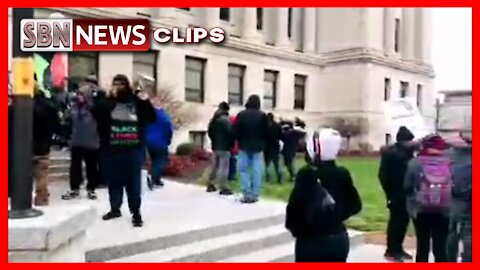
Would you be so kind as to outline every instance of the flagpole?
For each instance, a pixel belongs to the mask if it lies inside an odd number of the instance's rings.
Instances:
[[[13,8],[13,44],[12,48],[13,66],[12,68],[13,72],[12,107],[13,111],[12,122],[12,136],[9,140],[9,148],[11,148],[11,157],[12,163],[9,167],[11,170],[11,208],[8,213],[8,219],[20,219],[36,217],[44,214],[40,211],[32,208],[32,199],[33,181],[32,176],[33,162],[33,121],[34,69],[33,54],[21,51],[20,47],[21,19],[33,18],[34,12],[33,8]]]

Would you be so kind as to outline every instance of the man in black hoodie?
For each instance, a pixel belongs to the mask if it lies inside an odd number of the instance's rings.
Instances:
[[[214,183],[215,178],[217,178],[220,189],[220,195],[232,195],[232,192],[228,188],[228,179],[230,156],[230,151],[233,145],[233,141],[232,129],[229,118],[229,105],[225,101],[219,104],[218,109],[210,121],[208,128],[208,134],[210,138],[212,146],[212,150],[214,153],[214,165],[212,169],[212,175],[210,178],[210,182],[207,187],[207,192],[215,192],[216,190]]]
[[[59,123],[58,106],[53,100],[46,97],[45,93],[41,91],[37,84],[35,87],[33,120],[33,152],[34,156],[33,161],[33,176],[35,180],[35,193],[34,204],[37,206],[46,206],[49,202],[48,179],[47,180],[50,161],[49,157],[52,140],[55,128]]]
[[[238,163],[241,181],[243,196],[241,203],[256,203],[260,194],[261,182],[263,167],[263,158],[262,153],[264,150],[265,144],[268,137],[268,118],[265,113],[260,110],[260,99],[258,95],[251,95],[248,100],[245,106],[246,109],[239,113],[233,128],[235,136],[239,143],[240,151],[238,158]],[[252,175],[249,174],[252,170]]]
[[[278,183],[282,183],[282,175],[279,164],[280,146],[280,142],[282,134],[282,129],[279,123],[276,122],[272,113],[268,113],[269,123],[269,131],[268,133],[269,137],[266,143],[264,154],[265,161],[266,181],[269,182],[271,181],[270,177],[269,168],[270,163],[274,162],[273,163],[277,178]]]
[[[403,126],[400,127],[396,137],[397,142],[395,144],[385,148],[382,154],[378,177],[386,196],[388,206],[390,213],[390,217],[387,230],[387,249],[385,253],[385,258],[390,261],[401,262],[405,260],[412,260],[412,256],[404,251],[402,246],[410,219],[406,207],[406,196],[403,185],[409,161],[414,157],[414,146],[413,142],[414,136],[410,130]]]
[[[123,190],[126,190],[129,208],[132,215],[132,222],[135,227],[140,227],[144,224],[140,213],[141,199],[141,170],[144,157],[144,130],[147,125],[155,122],[156,118],[155,111],[145,92],[134,92],[130,86],[130,82],[125,75],[120,74],[115,76],[112,83],[113,89],[109,97],[99,99],[91,112],[97,120],[100,142],[101,159],[103,175],[108,178],[108,187],[111,210],[103,216],[103,220],[109,220],[121,217],[120,209],[123,199]]]

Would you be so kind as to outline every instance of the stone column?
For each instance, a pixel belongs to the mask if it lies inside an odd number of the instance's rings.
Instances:
[[[321,8],[315,8],[315,15],[316,19],[315,26],[315,46],[316,52],[317,54],[321,53],[321,44],[322,40],[321,33]]]
[[[204,26],[208,28],[211,28],[220,26],[220,8],[203,8],[203,16]]]
[[[402,23],[400,27],[402,34],[402,48],[401,50],[402,54],[402,58],[408,60],[413,60],[414,58],[415,31],[415,8],[403,8],[402,13]],[[403,28],[402,26],[403,23]]]
[[[276,8],[274,9],[275,13],[275,20],[276,24],[275,33],[275,37],[274,42],[275,46],[280,47],[287,47],[289,43],[288,32],[288,8]]]
[[[243,14],[241,38],[246,39],[244,40],[254,41],[258,37],[257,30],[256,25],[257,27],[257,21],[256,8],[243,8]]]
[[[315,43],[316,35],[315,37],[316,19],[316,9],[314,8],[304,8],[303,27],[303,51],[306,53],[311,53],[315,51]]]
[[[384,51],[385,55],[393,55],[395,52],[395,9],[393,8],[385,8],[383,9],[384,13],[384,40],[383,38]]]
[[[418,58],[424,63],[429,64],[431,63],[431,54],[432,32],[432,21],[431,8],[421,8],[417,11],[421,14],[419,14],[420,21],[416,26],[421,28],[421,36],[417,37],[420,39],[420,46]]]

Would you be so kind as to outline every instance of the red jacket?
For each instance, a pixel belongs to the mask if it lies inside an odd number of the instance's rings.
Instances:
[[[234,145],[234,146],[231,150],[231,154],[233,155],[237,155],[239,152],[239,145],[237,140],[235,140]],[[231,125],[233,126],[235,124],[236,120],[236,116],[231,116],[229,117]]]

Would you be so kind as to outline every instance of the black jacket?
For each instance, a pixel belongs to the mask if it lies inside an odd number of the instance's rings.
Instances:
[[[229,119],[228,112],[220,109],[214,113],[214,115],[209,123],[208,130],[208,134],[210,139],[212,143],[212,151],[229,151],[233,146],[234,139],[233,141],[232,127]]]
[[[239,143],[240,150],[253,153],[263,152],[268,136],[268,118],[266,114],[260,110],[260,105],[258,100],[256,101],[252,99],[247,102],[246,109],[238,114],[236,122],[233,128],[235,136]]]
[[[298,173],[295,182],[295,186],[291,193],[287,207],[286,216],[286,228],[297,238],[321,237],[321,236],[341,234],[345,233],[346,229],[343,223],[345,220],[361,211],[362,205],[359,195],[353,183],[352,177],[347,169],[336,166],[335,161],[327,161],[321,163],[316,169],[309,166],[302,168]],[[320,186],[316,180],[321,179],[321,185],[325,188],[335,201],[334,215],[329,217],[330,221],[326,222],[325,217],[317,210],[320,209],[318,197],[322,195]],[[308,214],[313,212],[313,216],[309,218]]]
[[[57,104],[52,100],[46,98],[41,92],[34,96],[33,130],[33,151],[34,155],[45,155],[49,154],[52,143],[52,138],[56,128],[59,123],[59,116],[58,114],[59,110]]]
[[[109,150],[112,122],[111,114],[117,103],[133,103],[135,106],[138,119],[140,138],[143,143],[144,139],[144,131],[146,126],[156,121],[156,115],[155,110],[151,103],[147,100],[145,101],[140,99],[132,93],[131,95],[122,99],[112,98],[101,95],[94,100],[94,105],[91,111],[97,122],[98,131],[100,140],[100,148],[103,150]]]
[[[280,141],[282,138],[282,131],[281,127],[279,123],[273,121],[269,123],[268,134],[268,139],[266,143],[265,150],[266,154],[278,154],[280,150]]]
[[[305,136],[305,132],[298,127],[294,128],[288,128],[284,130],[283,131],[282,136],[282,140],[284,144],[283,147],[282,153],[286,159],[291,159],[295,157],[300,140]]]
[[[409,162],[413,157],[413,151],[407,149],[399,143],[397,143],[384,149],[381,156],[380,166],[378,176],[382,187],[385,193],[388,203],[394,203],[405,204],[406,196],[403,185]]]

